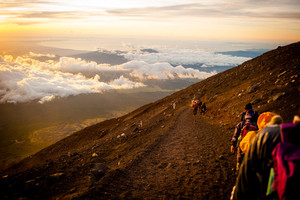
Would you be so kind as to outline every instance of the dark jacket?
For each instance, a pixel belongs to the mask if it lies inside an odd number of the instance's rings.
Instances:
[[[271,125],[266,127],[258,133],[254,140],[251,144],[248,151],[243,160],[237,179],[236,185],[236,189],[234,195],[234,199],[247,199],[251,200],[260,199],[265,199],[269,176],[270,170],[273,165],[272,156],[272,152],[275,146],[281,141],[280,130],[280,125]]]

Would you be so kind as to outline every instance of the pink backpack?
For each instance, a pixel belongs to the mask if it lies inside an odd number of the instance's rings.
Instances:
[[[274,170],[274,181],[271,187],[277,192],[279,199],[290,199],[299,198],[300,178],[300,135],[299,130],[300,126],[292,123],[286,124],[281,124],[281,136],[282,142],[277,144],[272,153],[274,165],[273,164]]]

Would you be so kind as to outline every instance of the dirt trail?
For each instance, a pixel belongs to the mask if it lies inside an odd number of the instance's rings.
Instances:
[[[233,170],[235,157],[229,153],[229,137],[219,127],[210,123],[205,118],[198,116],[192,116],[191,109],[186,107],[182,111],[177,117],[175,125],[168,130],[167,134],[162,135],[160,140],[141,158],[134,165],[119,173],[112,178],[95,191],[87,196],[93,196],[97,193],[97,197],[101,196],[105,199],[109,198],[116,199],[229,199],[231,189],[235,179]]]

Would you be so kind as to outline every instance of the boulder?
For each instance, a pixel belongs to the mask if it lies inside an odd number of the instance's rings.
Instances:
[[[66,175],[63,173],[54,173],[56,174],[52,174],[47,177],[47,179],[46,179],[48,184],[51,184],[58,183],[61,179],[62,178]]]
[[[280,99],[284,96],[285,96],[286,93],[284,92],[280,93],[279,93],[275,95],[272,99],[274,101],[276,101]]]
[[[255,92],[258,88],[258,86],[256,85],[252,85],[254,86],[249,86],[246,91],[247,93],[251,93]]]
[[[98,154],[97,153],[93,153],[92,156],[93,157],[98,157]]]
[[[91,184],[93,184],[97,181],[98,181],[104,176],[108,169],[109,168],[105,165],[101,163],[96,163],[91,170],[90,179]]]

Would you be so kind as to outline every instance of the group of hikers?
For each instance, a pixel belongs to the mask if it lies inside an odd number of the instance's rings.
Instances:
[[[236,182],[231,195],[231,199],[247,199],[251,200],[256,199],[300,199],[300,195],[298,193],[298,189],[300,185],[300,132],[299,134],[300,124],[299,115],[294,116],[293,123],[283,123],[282,117],[272,112],[265,112],[259,115],[257,111],[253,109],[250,103],[245,106],[245,110],[241,115],[241,120],[236,126],[231,142],[231,153],[237,153],[237,163],[236,167],[237,177]]]
[[[200,115],[204,115],[207,109],[205,103],[203,102],[202,104],[202,101],[193,99],[192,103],[193,113],[194,117],[197,113],[199,109]]]

